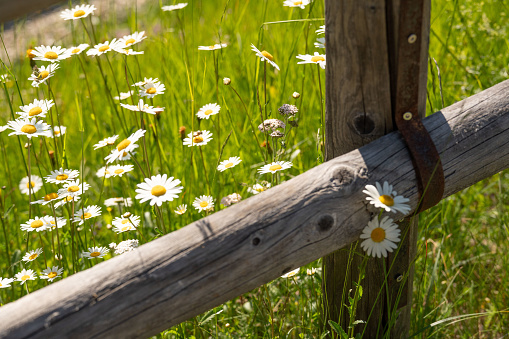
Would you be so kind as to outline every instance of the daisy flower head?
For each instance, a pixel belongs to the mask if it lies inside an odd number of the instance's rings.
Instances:
[[[67,128],[64,126],[53,126],[53,128],[54,129],[50,130],[52,139],[53,138],[56,137],[59,137],[65,134]]]
[[[209,196],[203,195],[199,197],[196,197],[192,204],[198,211],[199,212],[206,211],[210,211],[214,209],[214,200],[212,196]]]
[[[136,230],[140,223],[140,218],[141,217],[132,215],[128,218],[124,217],[116,217],[112,222],[113,226],[113,231],[119,234],[127,231]]]
[[[78,226],[83,224],[85,220],[93,218],[101,215],[101,209],[99,206],[95,205],[91,205],[84,208],[81,208],[75,212],[74,217],[73,223],[78,222],[79,222]]]
[[[409,201],[409,199],[402,196],[398,196],[396,191],[393,190],[393,186],[386,181],[381,185],[377,182],[375,183],[376,187],[372,185],[366,185],[365,190],[362,191],[369,196],[366,199],[377,208],[381,208],[388,212],[392,212],[395,213],[400,212],[406,215],[411,210],[410,206],[405,203]]]
[[[14,280],[14,278],[0,278],[0,288],[6,288],[11,287],[11,284]]]
[[[22,118],[24,117],[11,121],[7,123],[10,129],[14,131],[8,135],[23,135],[30,139],[33,137],[44,136],[51,136],[50,126],[42,121],[39,121],[35,118],[29,119],[31,118]]]
[[[99,258],[103,258],[108,252],[109,254],[109,249],[105,247],[92,247],[87,249],[89,250],[87,251],[82,252],[82,257],[90,259]]]
[[[132,105],[120,103],[121,106],[129,110],[134,111],[143,112],[154,115],[158,112],[163,112],[164,108],[149,106],[150,105],[144,103],[142,99],[140,99],[137,105]]]
[[[144,54],[144,51],[136,51],[132,49],[126,49],[118,48],[118,46],[116,46],[114,50],[119,53],[127,55],[137,55]]]
[[[113,40],[109,41],[105,41],[104,43],[100,43],[94,46],[95,47],[90,49],[85,53],[89,56],[98,56],[102,54],[104,54],[117,47],[118,40],[115,37]]]
[[[93,13],[96,9],[94,5],[79,5],[71,9],[65,9],[65,10],[61,12],[60,17],[64,19],[65,20],[75,20],[79,19],[84,18]]]
[[[152,98],[157,95],[162,94],[164,94],[165,90],[165,85],[159,82],[148,82],[140,86],[139,92],[139,96],[143,97]]]
[[[89,45],[85,43],[77,46],[73,46],[68,49],[70,51],[71,55],[77,55],[79,54],[89,47]]]
[[[226,207],[228,207],[233,204],[240,202],[242,198],[238,193],[233,193],[231,194],[226,196],[221,199],[221,204],[225,206]]]
[[[205,145],[210,141],[212,140],[212,134],[211,132],[206,130],[201,130],[203,131],[198,131],[189,133],[187,137],[183,140],[183,145],[187,145],[188,147],[195,146],[201,146]]]
[[[119,136],[120,135],[115,135],[111,137],[108,137],[100,141],[96,144],[94,146],[94,150],[104,147],[108,145],[114,145],[115,143],[115,142]]]
[[[218,170],[221,172],[222,172],[230,168],[232,168],[239,164],[242,160],[239,157],[235,156],[236,157],[231,157],[227,160],[222,161],[218,166],[217,169]]]
[[[102,167],[96,172],[96,176],[100,178],[110,178],[111,176],[110,168],[111,166],[107,167]]]
[[[75,202],[79,201],[81,199],[79,196],[75,196],[69,195],[62,198],[60,195],[61,200],[55,203],[54,206],[56,208],[67,204],[74,201]]]
[[[39,85],[44,83],[55,74],[55,70],[59,68],[59,64],[50,64],[47,66],[43,65],[39,67],[35,66],[31,75],[28,79],[28,80],[32,81],[32,86],[35,87],[39,87]]]
[[[313,276],[317,271],[317,269],[313,267],[314,268],[308,269],[307,268],[306,272],[308,276]]]
[[[40,232],[46,230],[47,228],[43,219],[38,217],[34,217],[36,218],[30,219],[26,222],[27,223],[21,224],[21,230],[24,231],[30,232],[35,231]]]
[[[104,203],[105,206],[110,207],[121,205],[128,207],[132,206],[132,199],[128,197],[126,198],[120,197],[116,197],[114,198],[110,198],[105,200]]]
[[[60,168],[59,170],[55,170],[51,172],[51,174],[45,177],[46,182],[51,183],[59,184],[64,183],[75,180],[79,175],[79,171]]]
[[[112,163],[113,161],[118,160],[122,157],[124,157],[140,146],[135,143],[145,134],[146,130],[140,129],[135,132],[128,137],[117,144],[116,148],[113,149],[109,155],[104,158],[108,163]]]
[[[321,48],[325,49],[326,48],[325,43],[325,38],[317,38],[317,40],[314,44],[315,48]]]
[[[319,35],[321,34],[325,34],[325,25],[323,25],[319,27],[320,28],[316,30],[315,33]]]
[[[297,276],[297,275],[300,271],[300,267],[298,268],[293,270],[281,276],[281,278],[293,278]]]
[[[118,244],[113,244],[115,243],[110,244],[110,247],[114,249],[116,255],[122,254],[126,252],[134,251],[139,245],[139,240],[135,239],[129,239],[131,240],[126,240],[121,242]]]
[[[44,226],[48,229],[53,229],[57,228],[59,229],[66,225],[67,221],[68,220],[62,217],[57,217],[55,222],[55,218],[52,216],[49,215],[42,218],[40,219],[45,223]]]
[[[35,99],[33,103],[27,104],[29,105],[20,106],[21,112],[16,112],[23,118],[30,118],[35,117],[39,118],[45,117],[48,112],[54,105],[53,100],[44,100],[46,99],[41,100]]]
[[[133,84],[132,87],[142,87],[146,85],[148,83],[158,83],[161,81],[157,78],[148,78],[144,77],[144,80]]]
[[[171,177],[168,178],[166,174],[162,175],[159,174],[150,178],[145,178],[145,182],[137,184],[138,189],[134,190],[137,194],[135,198],[140,200],[140,204],[149,201],[151,206],[156,205],[160,207],[164,201],[173,201],[174,198],[178,198],[178,194],[182,191],[183,187],[178,185],[182,182],[178,179]]]
[[[209,119],[210,117],[211,116],[219,113],[221,107],[216,103],[209,103],[211,104],[207,104],[200,108],[196,115],[200,119]]]
[[[188,205],[184,204],[177,207],[177,208],[174,212],[178,215],[183,215],[187,210],[187,206]]]
[[[16,281],[22,282],[21,283],[22,286],[26,281],[31,280],[35,280],[36,278],[35,272],[31,269],[28,270],[24,269],[22,271],[16,274],[15,275]]]
[[[79,178],[75,180],[66,182],[61,189],[58,190],[58,195],[62,197],[68,198],[69,197],[78,197],[90,188],[90,185],[85,182],[80,183],[80,182]]]
[[[256,52],[256,56],[261,57],[259,58],[263,61],[269,62],[272,66],[278,70],[280,70],[278,65],[273,61],[274,59],[273,55],[268,52],[264,50],[262,51],[260,51],[252,44],[251,43],[252,51]]]
[[[252,194],[255,195],[260,193],[270,188],[271,187],[271,183],[267,182],[262,182],[262,184],[257,183],[251,187],[248,187],[247,191]]]
[[[121,91],[120,96],[116,96],[115,95],[114,100],[121,101],[119,100],[124,100],[130,97],[134,94],[134,91],[129,91],[127,92],[122,92]]]
[[[43,185],[42,179],[38,176],[34,175],[30,175],[30,181],[28,176],[21,179],[19,186],[19,188],[22,194],[26,194],[27,195],[31,193],[35,193],[41,189]],[[31,190],[30,191],[29,186],[31,186]]]
[[[31,204],[40,204],[45,205],[60,198],[57,193],[54,192],[46,194],[42,199],[36,201],[32,201]]]
[[[304,54],[306,55],[298,55],[297,58],[302,60],[304,60],[297,63],[299,64],[303,64],[312,63],[317,64],[323,69],[325,69],[326,65],[326,56],[325,54],[321,54],[317,52],[314,52],[314,55]]]
[[[184,8],[185,7],[189,4],[187,3],[178,3],[178,4],[166,6],[163,6],[161,9],[164,11],[172,11]]]
[[[108,168],[109,174],[110,172],[110,177],[115,177],[117,176],[122,177],[122,175],[133,170],[135,166],[131,165],[113,165]]]
[[[42,248],[37,248],[39,249],[29,251],[23,256],[22,261],[29,262],[33,261],[38,258],[43,251]]]
[[[217,44],[216,44],[208,46],[198,46],[198,50],[208,50],[208,51],[220,49],[227,47],[227,44],[225,43],[219,43]]]
[[[0,126],[0,133],[3,132],[9,128],[7,125],[3,125],[5,126]]]
[[[287,169],[292,167],[294,165],[290,162],[284,161],[277,161],[263,166],[259,169],[258,170],[259,174],[272,173],[273,173]]]
[[[283,6],[292,7],[298,7],[302,9],[305,9],[305,6],[309,4],[310,4],[311,1],[309,0],[287,0],[283,2]]]
[[[41,279],[45,279],[51,282],[56,279],[59,278],[61,278],[61,274],[63,273],[63,268],[59,268],[58,266],[54,266],[52,267],[47,268],[41,272],[43,273],[38,277]]]
[[[392,251],[397,248],[396,243],[400,241],[400,230],[390,217],[384,216],[379,223],[379,221],[377,217],[368,222],[368,224],[364,229],[360,237],[362,239],[366,239],[361,243],[361,247],[366,251],[368,255],[379,258],[383,257],[387,257],[387,253]]]
[[[43,46],[35,47],[32,52],[35,56],[32,60],[37,60],[53,62],[58,62],[65,59],[71,57],[70,51],[60,46],[47,46],[41,45]]]
[[[141,32],[136,32],[132,34],[124,36],[124,37],[119,39],[116,48],[123,48],[121,49],[127,48],[144,40],[144,39],[148,37],[144,35],[146,33],[143,31]]]

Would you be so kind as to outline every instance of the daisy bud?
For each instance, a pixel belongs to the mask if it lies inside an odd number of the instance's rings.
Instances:
[[[26,53],[26,57],[30,59],[32,59],[36,56],[32,53],[34,50],[30,48],[28,49],[27,49]]]
[[[223,84],[226,85],[230,85],[231,81],[231,79],[226,77],[224,78],[223,79]]]
[[[52,167],[55,168],[56,166],[56,164],[54,152],[53,150],[49,150],[48,153]]]
[[[292,96],[294,99],[298,99],[300,96],[300,94],[298,92],[294,92],[292,95]]]
[[[180,138],[183,140],[185,138],[186,134],[186,128],[185,126],[181,126],[179,129]]]
[[[129,212],[127,212],[123,214],[124,219],[125,218],[129,218],[131,215],[131,213]]]

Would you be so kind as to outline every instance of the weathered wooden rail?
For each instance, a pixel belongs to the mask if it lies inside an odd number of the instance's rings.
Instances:
[[[23,16],[29,14],[34,13],[40,10],[43,10],[53,5],[60,3],[65,3],[65,0],[28,0],[18,1],[4,0],[0,0],[0,23],[5,23]]]
[[[318,166],[280,185],[147,244],[135,251],[112,259],[46,287],[0,308],[0,338],[80,338],[84,337],[137,338],[155,334],[274,279],[288,271],[305,264],[356,241],[370,218],[370,213],[362,190],[366,184],[388,180],[398,192],[409,198],[412,207],[416,206],[418,196],[413,166],[405,145],[396,131],[363,147]],[[446,180],[444,198],[509,167],[509,81],[506,81],[427,117],[424,122],[441,155]]]

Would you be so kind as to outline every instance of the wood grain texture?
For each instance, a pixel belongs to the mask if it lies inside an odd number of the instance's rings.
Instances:
[[[365,185],[388,180],[399,193],[409,198],[412,207],[416,206],[418,196],[411,159],[399,134],[395,131],[363,147],[318,166],[280,185],[142,246],[134,252],[126,253],[62,280],[0,308],[0,338],[7,338],[136,338],[150,336],[223,303],[287,272],[355,242],[375,210],[368,206],[362,191]],[[425,118],[424,122],[441,154],[446,178],[445,197],[509,167],[509,80]],[[402,218],[402,214],[394,214],[395,219]]]
[[[4,0],[0,0],[0,23],[5,23],[19,18],[45,9],[53,5],[60,3],[66,3],[62,0],[26,0],[20,1]]]

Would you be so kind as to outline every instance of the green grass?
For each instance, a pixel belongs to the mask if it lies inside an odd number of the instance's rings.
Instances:
[[[106,137],[118,133],[123,139],[139,128],[140,116],[111,103],[96,59],[100,62],[112,95],[127,91],[126,72],[129,84],[156,76],[166,87],[166,94],[154,97],[153,104],[166,108],[158,118],[145,114],[148,162],[144,162],[142,147],[136,157],[145,168],[149,162],[152,174],[165,173],[181,180],[184,189],[177,199],[162,206],[165,229],[172,231],[204,216],[190,205],[195,197],[209,193],[216,199],[215,210],[223,209],[218,200],[234,191],[248,199],[247,187],[263,180],[278,182],[300,174],[320,163],[317,135],[320,124],[320,93],[315,65],[297,65],[296,55],[315,52],[316,29],[323,24],[323,1],[316,1],[304,10],[281,7],[282,1],[191,1],[187,8],[173,12],[163,12],[155,1],[137,10],[112,8],[110,12],[129,10],[127,22],[117,22],[114,17],[102,18],[94,26],[98,41],[109,40],[137,30],[146,32],[148,38],[135,47],[145,55],[127,57],[127,68],[123,56],[108,53],[111,69],[105,56],[73,58],[62,62],[51,82],[61,122],[68,128],[64,137],[57,140],[58,165],[51,163],[46,150],[55,149],[53,139],[33,138],[32,172],[44,178],[54,166],[80,170],[83,180],[92,186],[83,199],[85,206],[96,204],[102,207],[102,214],[73,235],[68,223],[60,232],[65,264],[54,259],[49,231],[38,235],[21,231],[19,225],[29,220],[28,197],[19,193],[18,183],[26,174],[23,159],[27,160],[27,149],[22,154],[16,137],[0,133],[0,165],[1,205],[5,232],[0,235],[0,277],[12,277],[23,268],[31,268],[39,272],[45,268],[43,259],[24,264],[20,259],[28,250],[43,247],[48,265],[65,266],[64,277],[94,265],[102,260],[79,259],[74,263],[69,260],[73,243],[80,254],[95,242],[102,246],[128,239],[151,240],[164,233],[155,209],[134,199],[136,185],[144,179],[138,168],[121,178],[104,180],[95,176],[109,150],[104,148],[94,151],[91,146]],[[462,191],[421,215],[415,277],[411,332],[415,337],[500,338],[509,332],[507,280],[509,263],[509,253],[506,203],[509,180],[504,172]],[[432,2],[430,56],[436,60],[441,72],[442,98],[435,63],[429,59],[428,114],[449,105],[506,79],[508,32],[505,25],[508,9],[502,1],[437,1]],[[306,268],[322,266],[319,261],[301,269],[297,279],[279,279],[162,333],[159,337],[316,338],[327,333],[321,319],[321,274],[307,275]],[[261,120],[259,106],[264,111],[264,66],[249,48],[251,43],[273,55],[282,71],[267,67],[267,116],[278,118],[277,108],[285,103],[298,105],[297,126],[291,130],[279,145],[273,143],[274,155],[281,160],[292,160],[294,166],[273,180],[269,174],[259,176],[256,171],[271,154],[258,146],[266,137],[256,129]],[[34,89],[26,79],[31,73],[30,60],[11,55],[12,63],[2,59],[19,82],[21,97],[12,77],[0,99],[0,125],[11,119],[10,104],[17,111],[17,106],[48,97],[46,84]],[[141,232],[116,234],[105,226],[121,214],[117,208],[107,210],[102,200],[116,196],[131,196],[135,204],[128,210],[142,219]],[[192,130],[205,129],[214,133],[212,142],[203,147],[203,162],[197,147],[183,147],[179,132],[181,126],[186,126],[186,134]],[[55,41],[55,45],[68,46],[90,40],[77,20],[65,41]],[[208,120],[198,121],[195,114],[200,107],[213,101],[221,105],[221,112]],[[0,303],[10,302],[27,293],[16,281],[13,288],[0,289]],[[214,170],[218,162],[236,155],[243,160],[240,165],[222,173]],[[228,47],[214,52],[197,50],[197,46],[219,42],[228,42]],[[46,206],[34,205],[30,214],[40,216],[52,213]],[[34,196],[38,199],[57,189],[56,185],[47,184]],[[188,211],[181,217],[172,211],[182,203],[188,204]],[[47,285],[42,279],[28,282],[31,291]],[[222,85],[222,77],[232,78],[231,86]],[[246,106],[246,110],[232,88],[236,89]],[[292,99],[293,91],[301,94],[299,99]],[[70,212],[64,208],[60,211],[65,218]],[[34,46],[50,43],[34,40]],[[21,147],[28,140],[22,136]],[[89,30],[91,21],[84,20]],[[304,19],[316,20],[283,22]]]

